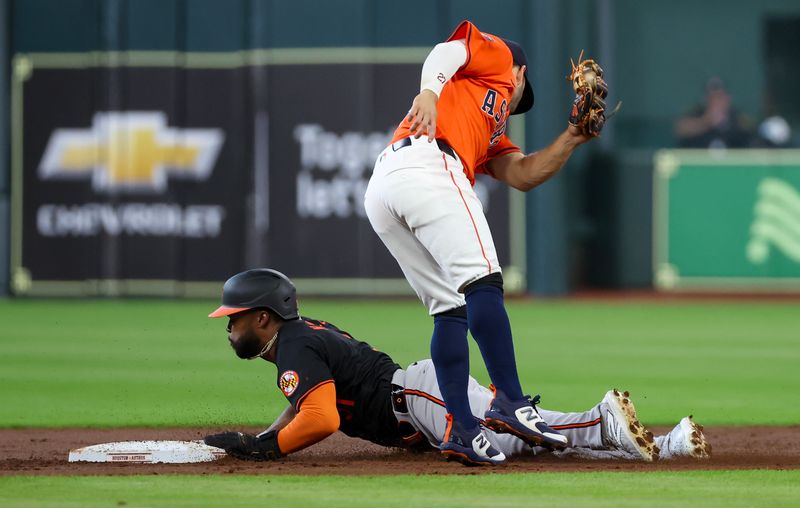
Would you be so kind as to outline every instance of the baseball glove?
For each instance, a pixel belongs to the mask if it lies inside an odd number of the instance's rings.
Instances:
[[[283,455],[278,447],[277,438],[277,434],[274,430],[258,436],[255,436],[238,432],[226,432],[207,436],[203,439],[206,445],[224,449],[228,455],[242,460],[261,461],[266,461],[280,459]]]
[[[603,78],[603,69],[593,59],[583,59],[582,51],[576,64],[570,59],[572,70],[567,79],[571,81],[576,95],[574,99],[569,119],[569,123],[577,128],[584,136],[595,137],[600,135],[606,120],[615,114],[621,105],[621,101],[611,113],[607,114],[605,100],[608,94],[608,87]]]

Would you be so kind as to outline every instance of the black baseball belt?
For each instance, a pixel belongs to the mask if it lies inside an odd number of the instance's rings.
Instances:
[[[455,151],[443,140],[437,138],[435,141],[440,151],[456,159]],[[401,149],[412,145],[412,137],[406,137],[394,143],[392,143],[391,147],[395,152]]]

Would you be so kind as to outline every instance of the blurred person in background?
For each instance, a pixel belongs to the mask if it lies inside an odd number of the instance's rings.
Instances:
[[[678,145],[682,148],[744,148],[752,146],[756,141],[750,120],[733,106],[731,97],[723,81],[718,77],[711,77],[705,85],[705,99],[704,103],[696,105],[691,111],[676,121],[675,126],[675,133],[678,139]]]

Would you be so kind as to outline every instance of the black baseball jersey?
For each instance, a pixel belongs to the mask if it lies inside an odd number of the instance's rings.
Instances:
[[[303,317],[297,320],[285,322],[280,330],[277,346],[276,362],[278,375],[277,385],[298,412],[305,396],[317,387],[330,382],[335,383],[337,408],[340,418],[340,430],[349,436],[362,438],[385,446],[402,446],[402,440],[398,432],[398,425],[391,406],[391,381],[393,373],[400,368],[389,356],[376,350],[368,344],[355,339],[347,333],[326,322]]]

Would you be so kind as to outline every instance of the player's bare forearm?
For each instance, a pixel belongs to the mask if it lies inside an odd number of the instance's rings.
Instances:
[[[489,168],[496,178],[517,189],[526,192],[545,182],[558,173],[578,146],[590,139],[578,133],[571,125],[549,145],[541,150],[525,156],[517,152],[493,159],[489,164]]]
[[[276,419],[264,432],[268,432],[273,430],[277,431],[283,428],[287,425],[293,420],[297,413],[293,406],[288,405],[286,409]]]

